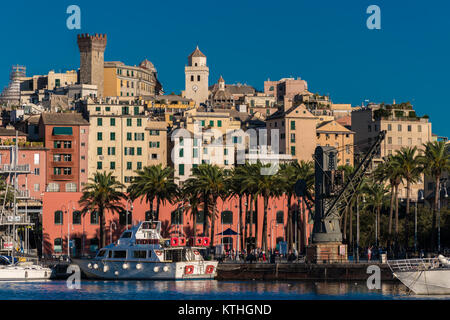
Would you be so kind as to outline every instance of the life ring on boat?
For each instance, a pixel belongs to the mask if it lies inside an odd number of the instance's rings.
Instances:
[[[198,250],[194,250],[193,252],[195,255],[199,255],[200,254]]]
[[[155,250],[155,254],[158,256],[161,256],[162,254],[162,252],[158,250]]]
[[[214,269],[214,266],[212,265],[208,265],[206,269],[206,274],[210,274],[213,273]]]
[[[190,265],[186,265],[188,266],[185,266],[185,274],[192,274],[194,270],[194,266]]]

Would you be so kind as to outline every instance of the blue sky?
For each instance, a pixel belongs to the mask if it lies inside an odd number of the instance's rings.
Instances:
[[[105,55],[105,60],[118,60],[135,66],[146,57],[154,63],[166,92],[179,92],[184,89],[184,68],[187,58],[197,44],[207,56],[210,69],[210,84],[215,83],[222,74],[227,83],[246,83],[262,90],[264,80],[293,76],[307,80],[310,91],[330,95],[334,102],[359,104],[366,99],[376,102],[412,101],[419,115],[429,114],[433,125],[433,133],[443,136],[450,136],[448,97],[450,68],[450,2],[445,0],[410,1],[323,0],[269,1],[241,0],[215,1],[211,0],[179,1],[130,0],[90,1],[78,0],[28,1],[2,1],[0,5],[0,20],[3,46],[0,50],[0,87],[7,86],[11,64],[26,65],[28,75],[46,73],[50,70],[75,69],[79,67],[79,56],[76,41],[76,33],[108,33],[108,43]],[[66,25],[66,9],[71,3],[81,7],[81,30],[67,30]],[[381,8],[381,30],[368,30],[366,8],[374,3]]]

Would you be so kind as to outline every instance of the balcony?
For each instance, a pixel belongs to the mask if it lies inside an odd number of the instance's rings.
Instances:
[[[11,164],[5,164],[1,166],[0,167],[0,173],[7,173],[11,172],[24,173],[30,173],[30,168],[29,164],[24,164],[15,166]]]
[[[63,153],[67,154],[70,153],[74,153],[74,149],[73,147],[71,148],[55,148],[50,150],[54,153]]]
[[[30,191],[28,190],[17,190],[16,198],[19,199],[29,199],[30,197]]]
[[[74,180],[74,176],[73,174],[67,175],[62,174],[60,175],[52,174],[54,175],[50,175],[50,180],[57,181],[69,181]]]
[[[30,221],[30,217],[23,215],[17,214],[19,215],[11,215],[7,214],[9,215],[4,215],[0,217],[0,225],[14,225],[12,224],[21,225],[27,225],[32,224]]]
[[[51,162],[50,163],[50,167],[72,167],[74,166],[74,162],[72,161],[53,161]]]

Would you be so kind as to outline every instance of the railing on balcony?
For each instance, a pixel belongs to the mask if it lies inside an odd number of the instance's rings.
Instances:
[[[11,164],[5,164],[1,166],[0,167],[0,172],[5,173],[14,172],[29,173],[30,171],[30,165],[28,164],[23,164],[15,166]]]
[[[30,222],[30,218],[29,216],[21,215],[2,215],[0,218],[0,225],[4,225],[21,224],[33,224]]]
[[[28,190],[17,190],[17,193],[16,198],[19,199],[29,199],[30,197],[30,191]]]
[[[52,174],[54,175],[50,175],[50,179],[53,180],[64,180],[64,181],[68,180],[72,180],[74,179],[74,175],[73,174],[67,175],[62,174],[60,175]]]

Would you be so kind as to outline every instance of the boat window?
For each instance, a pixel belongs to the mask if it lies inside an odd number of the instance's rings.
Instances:
[[[100,250],[97,255],[97,257],[104,257],[106,252],[106,250]]]
[[[123,233],[121,237],[122,238],[131,238],[132,233],[129,231],[127,231]]]
[[[114,251],[114,256],[112,257],[117,258],[126,258],[126,251],[124,250],[116,250],[118,251]]]
[[[112,255],[113,251],[109,251],[108,253],[108,257],[111,258],[112,258]]]
[[[152,251],[150,250],[149,249],[147,258],[150,258],[152,255]]]
[[[137,251],[133,251],[133,258],[140,259],[145,259],[146,257],[146,251],[144,250],[135,250]]]

